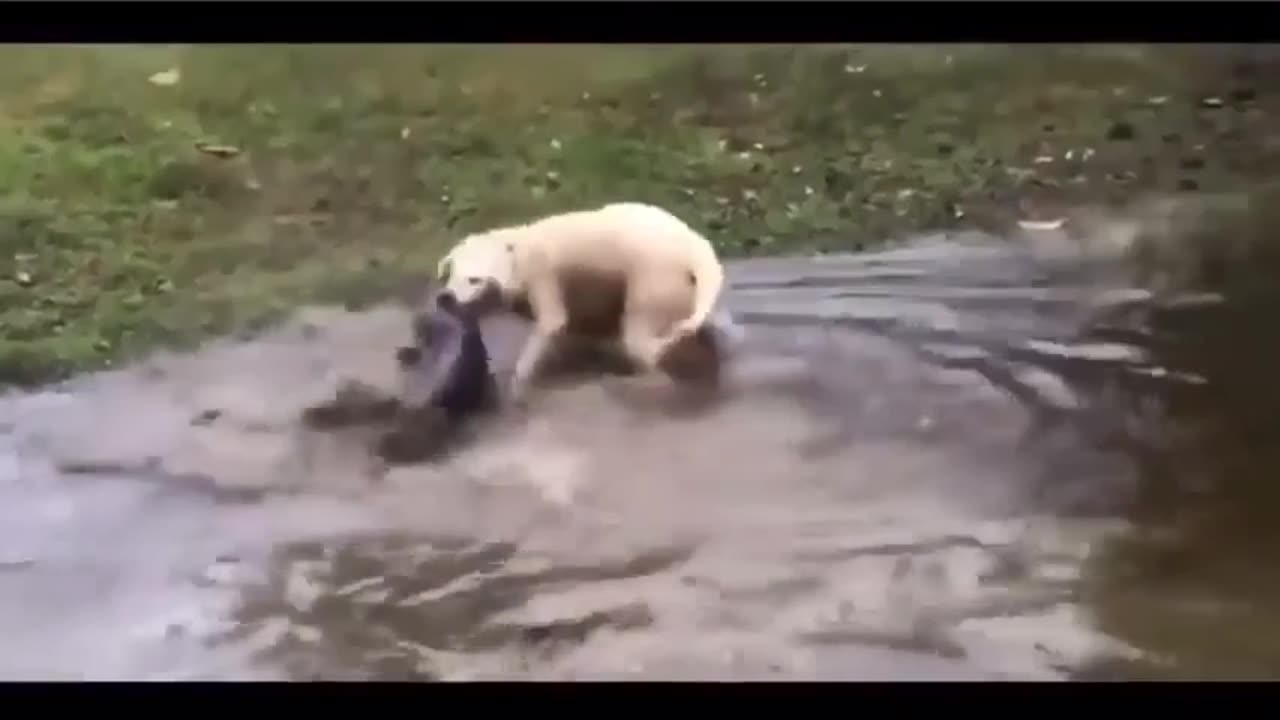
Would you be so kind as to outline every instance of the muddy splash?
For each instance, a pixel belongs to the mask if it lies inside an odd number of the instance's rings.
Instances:
[[[1081,592],[1084,563],[1095,544],[1125,527],[1122,512],[1135,501],[1139,457],[1131,449],[1153,427],[1113,400],[1117,377],[1164,385],[1195,381],[1156,367],[1136,339],[1098,336],[1104,319],[1154,302],[1150,295],[1076,258],[1049,258],[1029,244],[975,235],[925,238],[891,251],[848,257],[754,260],[731,264],[728,308],[743,330],[724,401],[694,412],[674,408],[662,379],[610,377],[547,389],[529,416],[495,421],[474,442],[439,463],[384,471],[362,449],[368,437],[304,430],[297,415],[348,377],[389,388],[396,377],[392,349],[406,339],[407,312],[391,306],[364,313],[314,308],[260,338],[222,343],[0,402],[0,677],[90,679],[605,679],[1059,679],[1098,659],[1139,653],[1097,632]],[[499,369],[512,363],[525,328],[497,320],[484,329]]]

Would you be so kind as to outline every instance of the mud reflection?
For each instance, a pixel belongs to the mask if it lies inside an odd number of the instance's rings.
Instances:
[[[1089,669],[1086,676],[1191,679],[1280,679],[1280,577],[1270,569],[1280,544],[1276,515],[1280,492],[1275,480],[1280,454],[1275,418],[1280,416],[1280,389],[1273,380],[1280,363],[1280,332],[1273,319],[1280,300],[1275,234],[1277,192],[1270,187],[1245,198],[1229,198],[1233,211],[1202,217],[1175,240],[1183,280],[1213,293],[1198,300],[1153,308],[1128,321],[1146,330],[1152,351],[1164,367],[1202,377],[1204,382],[1160,394],[1165,443],[1151,448],[1143,460],[1143,500],[1132,514],[1136,530],[1108,545],[1098,557],[1090,595],[1105,629],[1149,649],[1145,662],[1104,663]],[[1129,388],[1130,407],[1152,402],[1146,388]]]
[[[1206,398],[1203,387],[1240,370],[1151,351],[1166,334],[1205,338],[1152,317],[1187,317],[1214,307],[1129,286],[1126,274],[1097,259],[1046,257],[1031,244],[976,235],[928,238],[868,256],[757,260],[732,264],[728,309],[744,331],[720,402],[681,412],[666,380],[613,376],[560,384],[540,395],[531,415],[497,418],[467,447],[436,464],[375,468],[359,431],[317,432],[301,427],[297,414],[349,379],[392,388],[395,348],[409,331],[404,308],[364,313],[311,309],[287,326],[248,342],[228,343],[0,402],[0,560],[0,674],[6,677],[233,678],[1055,679],[1116,657],[1132,663],[1158,644],[1117,616],[1132,585],[1113,569],[1085,582],[1086,561],[1105,539],[1125,530],[1134,509],[1151,507],[1149,475],[1164,466],[1194,467],[1171,405]],[[513,360],[526,328],[501,320],[484,328],[500,374]],[[1101,604],[1110,638],[1093,621],[1091,598]],[[1111,581],[1129,590],[1098,592]]]

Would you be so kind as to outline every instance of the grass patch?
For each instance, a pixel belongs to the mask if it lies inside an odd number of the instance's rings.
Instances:
[[[272,320],[297,303],[318,300],[367,301],[381,296],[400,279],[430,270],[439,251],[465,231],[625,198],[663,204],[708,234],[725,255],[850,250],[878,245],[916,229],[999,222],[1034,192],[1121,199],[1144,189],[1186,187],[1188,171],[1207,189],[1273,170],[1275,152],[1260,139],[1271,98],[1264,89],[1217,86],[1187,71],[1186,50],[973,46],[600,46],[145,46],[0,48],[0,318],[0,382],[35,383]],[[154,84],[149,77],[176,68],[173,84]],[[1227,107],[1206,106],[1200,98],[1216,92]]]

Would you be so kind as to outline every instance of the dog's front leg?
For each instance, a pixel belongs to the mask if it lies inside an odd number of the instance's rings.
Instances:
[[[518,404],[523,404],[526,400],[531,380],[542,361],[551,342],[551,338],[536,327],[523,347],[514,369],[510,384],[510,396],[512,401]]]
[[[567,325],[567,312],[558,286],[551,282],[542,282],[530,289],[529,302],[534,321],[534,329],[525,344],[515,366],[511,382],[510,392],[512,400],[520,405],[524,403],[531,383],[553,341],[561,335]]]

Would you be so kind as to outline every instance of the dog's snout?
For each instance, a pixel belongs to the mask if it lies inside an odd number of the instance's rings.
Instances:
[[[443,289],[436,295],[436,304],[440,309],[447,310],[454,310],[458,305],[458,298],[450,289]]]

